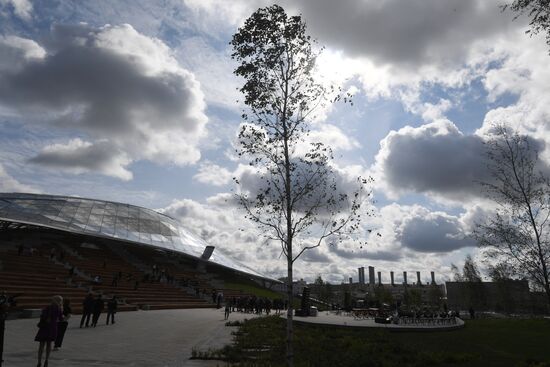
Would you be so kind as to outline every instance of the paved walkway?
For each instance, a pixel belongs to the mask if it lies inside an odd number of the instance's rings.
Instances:
[[[101,315],[100,324],[95,328],[79,328],[80,315],[71,318],[62,349],[51,353],[49,367],[81,367],[88,366],[143,367],[210,366],[223,366],[224,362],[189,360],[193,348],[203,350],[216,349],[230,343],[232,339],[231,333],[235,328],[225,326],[223,309],[192,309],[188,310],[170,310],[123,312],[116,314],[116,325],[105,326],[105,314]],[[36,366],[38,344],[34,339],[37,329],[37,319],[7,320],[6,326],[3,367],[21,367]],[[252,317],[250,314],[232,313],[229,320],[239,320]]]

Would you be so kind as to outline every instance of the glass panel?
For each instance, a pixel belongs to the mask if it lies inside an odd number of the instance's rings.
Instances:
[[[117,217],[128,217],[129,215],[128,210],[128,206],[126,205],[118,205],[117,208]]]
[[[155,221],[150,220],[146,220],[140,219],[140,232],[145,233],[150,233],[148,234],[154,233],[158,233],[159,231],[159,223]]]
[[[94,232],[99,232],[102,222],[102,216],[92,214],[89,218],[87,223],[86,230]]]
[[[115,236],[120,238],[124,238],[125,239],[128,235],[128,218],[124,217],[116,217],[115,230]]]
[[[140,236],[139,241],[143,243],[146,243],[151,244],[151,235],[148,233],[140,233]]]
[[[139,223],[138,219],[130,218],[128,218],[128,231],[133,232],[139,232]]]
[[[131,241],[140,242],[140,239],[139,232],[135,231],[128,231],[127,236],[127,240]]]
[[[115,217],[113,216],[105,216],[104,215],[103,220],[101,227],[101,233],[109,235],[113,235],[115,230],[114,225],[115,227]]]

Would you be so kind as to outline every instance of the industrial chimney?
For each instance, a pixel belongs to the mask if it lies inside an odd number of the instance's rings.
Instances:
[[[407,285],[407,273],[405,270],[403,273],[403,284],[406,285]]]
[[[368,267],[369,271],[369,284],[370,284],[374,286],[375,284],[375,271],[374,267],[370,266]]]
[[[364,267],[360,267],[359,269],[358,267],[358,272],[359,284],[364,285],[365,283],[365,276]]]
[[[416,272],[417,276],[417,285],[421,285],[422,284],[421,281],[421,276],[420,271],[418,271]]]
[[[435,279],[435,275],[434,271],[431,271],[431,284],[434,285],[436,284]]]

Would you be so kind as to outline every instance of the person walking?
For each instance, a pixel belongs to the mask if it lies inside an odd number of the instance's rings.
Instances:
[[[225,310],[224,314],[225,320],[228,320],[231,310],[230,305],[227,301],[225,304]]]
[[[63,302],[63,312],[62,310],[63,316],[62,320],[58,324],[58,333],[55,341],[53,350],[55,351],[61,348],[63,342],[64,336],[68,326],[68,320],[70,319],[72,312],[70,305],[70,300],[66,298]]]
[[[107,317],[106,324],[109,325],[109,324],[110,319],[113,325],[115,321],[115,320],[114,316],[117,310],[118,303],[117,300],[116,296],[113,296],[111,300],[108,301],[107,306]]]
[[[82,317],[80,323],[80,328],[82,328],[85,321],[85,327],[88,327],[89,325],[90,318],[92,314],[94,305],[94,301],[92,293],[88,293],[83,302],[83,310]]]
[[[104,308],[104,302],[102,298],[102,297],[101,293],[94,302],[93,309],[92,326],[95,327],[97,326],[97,323],[102,312]]]
[[[42,367],[42,357],[45,346],[46,348],[46,353],[43,367],[47,367],[51,349],[51,343],[56,340],[58,329],[58,322],[62,320],[63,316],[62,310],[63,304],[63,298],[57,295],[52,298],[51,304],[43,309],[40,318],[38,325],[39,329],[34,340],[39,342],[38,357],[38,362],[37,367]]]

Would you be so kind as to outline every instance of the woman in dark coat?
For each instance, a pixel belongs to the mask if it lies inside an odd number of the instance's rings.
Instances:
[[[72,312],[70,305],[70,299],[65,298],[63,302],[63,319],[58,324],[58,331],[57,336],[55,340],[54,347],[54,351],[59,349],[62,345],[65,333],[67,329],[68,325],[68,320],[70,319]]]
[[[51,350],[51,343],[56,339],[58,331],[58,322],[61,321],[63,316],[62,311],[63,300],[61,296],[53,296],[51,304],[43,309],[41,315],[39,325],[38,323],[39,329],[34,341],[39,341],[38,360],[37,367],[41,367],[42,357],[44,346],[46,346],[46,355],[44,365],[44,367],[48,367],[48,361]]]

